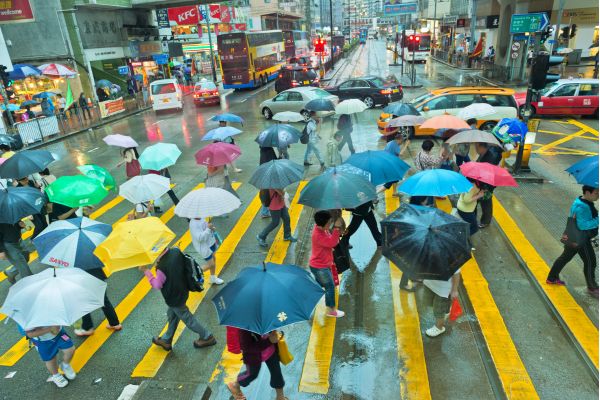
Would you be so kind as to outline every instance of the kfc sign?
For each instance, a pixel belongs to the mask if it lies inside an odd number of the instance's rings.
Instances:
[[[231,19],[230,16],[229,7],[227,6],[220,6],[220,18],[222,23],[229,23]]]
[[[168,8],[168,16],[169,22],[171,26],[178,25],[197,25],[200,21],[199,12],[197,6],[181,6],[183,7]]]
[[[220,21],[221,16],[220,5],[215,4],[211,4],[210,6],[209,4],[210,14],[210,18],[211,22]]]

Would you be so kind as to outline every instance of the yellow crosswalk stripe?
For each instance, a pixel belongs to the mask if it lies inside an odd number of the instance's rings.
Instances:
[[[499,201],[494,196],[494,218],[518,253],[525,265],[531,272],[538,284],[552,304],[592,363],[598,370],[598,351],[599,331],[585,313],[569,292],[565,286],[549,285],[545,283],[549,272],[549,267]]]

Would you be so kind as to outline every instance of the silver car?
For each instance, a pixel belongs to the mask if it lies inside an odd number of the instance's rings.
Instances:
[[[271,119],[273,115],[280,112],[289,111],[297,112],[303,115],[306,121],[309,117],[309,112],[305,108],[306,103],[314,99],[323,98],[330,100],[336,106],[339,100],[337,96],[333,95],[322,89],[314,87],[307,86],[290,89],[283,91],[274,97],[261,103],[260,108],[262,115],[267,119]],[[319,112],[318,116],[323,117],[334,114],[333,110],[332,112]]]

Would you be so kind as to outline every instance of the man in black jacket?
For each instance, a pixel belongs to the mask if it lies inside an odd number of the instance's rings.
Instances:
[[[490,225],[493,214],[493,199],[492,201],[494,186],[485,184],[483,188],[485,192],[484,196],[478,200],[482,210],[479,228],[484,228]],[[478,155],[477,162],[486,162],[495,165],[499,165],[502,158],[501,150],[500,147],[491,145],[487,143],[476,143],[475,147]]]
[[[194,347],[201,348],[216,345],[216,339],[192,314],[186,304],[190,290],[194,288],[197,283],[194,279],[191,266],[186,258],[177,247],[167,248],[157,260],[156,269],[156,278],[147,266],[140,267],[154,289],[160,289],[167,306],[168,328],[163,337],[153,337],[152,342],[168,351],[172,350],[172,340],[180,320],[190,329],[199,334],[199,338],[193,342]]]
[[[374,205],[372,201],[369,201],[353,209],[347,210],[352,212],[352,218],[344,236],[344,239],[348,245],[350,237],[356,232],[363,221],[365,222],[370,230],[374,240],[379,248],[382,244],[382,235],[379,229],[374,213],[373,214]]]
[[[29,252],[25,251],[20,244],[21,238],[21,222],[14,224],[10,224],[0,223],[0,260],[4,260],[6,259],[12,263],[12,266],[8,268],[5,272],[8,281],[13,285],[16,281],[16,277],[19,273],[22,278],[33,274],[28,266]]]

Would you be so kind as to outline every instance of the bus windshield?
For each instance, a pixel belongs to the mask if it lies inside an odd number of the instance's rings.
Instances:
[[[217,36],[218,44],[218,50],[219,56],[223,70],[231,71],[238,70],[244,70],[248,68],[248,57],[245,37],[243,33],[241,34],[237,34],[221,35]]]
[[[431,39],[429,35],[418,35],[419,41],[415,42],[414,43],[407,39],[405,43],[408,51],[421,51],[430,51]]]

